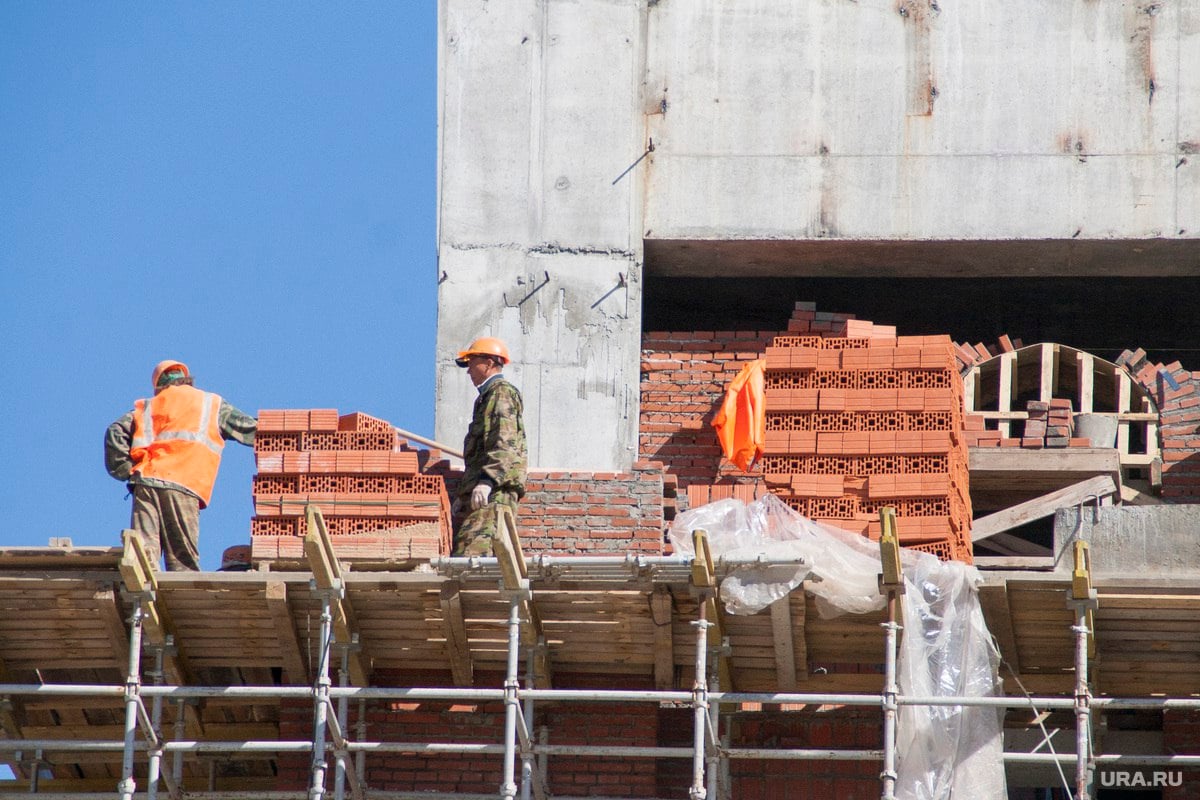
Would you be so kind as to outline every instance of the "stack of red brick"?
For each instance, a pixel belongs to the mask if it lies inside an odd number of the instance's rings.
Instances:
[[[451,529],[449,503],[442,475],[421,474],[419,455],[387,422],[362,413],[340,415],[333,409],[261,410],[255,448],[257,471],[253,481],[255,515],[251,521],[252,561],[302,560],[306,504],[320,507],[339,558],[394,562],[431,558],[449,553]]]
[[[980,414],[967,414],[965,422],[965,436],[968,446],[981,447],[1020,447],[1030,449],[1078,447],[1092,447],[1091,440],[1085,437],[1075,437],[1073,403],[1069,398],[1053,398],[1049,402],[1027,401],[1027,417],[1019,436],[1004,437],[999,430],[986,429],[985,417]]]
[[[878,538],[880,507],[895,506],[901,544],[946,558],[971,562],[970,526],[972,515],[968,490],[967,446],[963,433],[963,388],[956,366],[954,345],[947,336],[897,336],[893,327],[848,319],[833,336],[806,333],[804,323],[816,316],[810,304],[798,304],[786,335],[778,336],[766,351],[766,447],[760,464],[767,487],[804,516]]]

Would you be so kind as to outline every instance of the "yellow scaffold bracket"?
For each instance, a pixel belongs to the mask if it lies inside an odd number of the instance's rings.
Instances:
[[[1097,595],[1092,582],[1092,574],[1089,542],[1077,540],[1073,544],[1074,567],[1072,572],[1071,595],[1068,603],[1072,606],[1082,605],[1085,609],[1085,623],[1088,629],[1088,657],[1094,659],[1096,652],[1094,612],[1098,605]]]
[[[700,601],[704,606],[706,620],[710,623],[707,632],[707,640],[710,651],[716,652],[719,684],[721,690],[730,692],[733,688],[729,658],[724,645],[725,639],[722,610],[717,600],[718,589],[714,562],[705,530],[697,529],[693,531],[693,543],[695,554],[692,564],[692,581],[700,596]]]
[[[879,540],[881,563],[881,572],[878,576],[879,592],[888,598],[889,618],[898,623],[902,623],[902,606],[898,601],[899,595],[905,594],[905,588],[900,557],[900,547],[896,522],[896,511],[894,507],[885,506],[880,509],[881,535]]]

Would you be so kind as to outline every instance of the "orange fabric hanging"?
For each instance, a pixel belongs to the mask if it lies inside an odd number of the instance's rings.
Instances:
[[[727,388],[725,398],[712,423],[715,429],[725,457],[744,471],[748,471],[763,453],[765,437],[765,406],[764,377],[765,359],[759,359],[747,364],[731,382]]]

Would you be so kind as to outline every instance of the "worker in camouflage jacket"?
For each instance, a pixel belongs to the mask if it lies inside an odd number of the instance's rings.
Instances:
[[[473,409],[472,419],[463,446],[465,469],[454,503],[455,517],[462,520],[455,533],[454,555],[493,555],[493,542],[497,534],[497,505],[507,506],[515,513],[519,502],[525,491],[527,453],[521,394],[516,387],[505,379],[502,369],[510,360],[506,345],[499,339],[484,337],[475,341],[455,359],[457,365],[466,369],[478,392]]]
[[[258,421],[234,407],[218,395],[195,388],[187,365],[177,360],[165,360],[156,366],[152,374],[153,398],[137,400],[134,409],[111,424],[106,432],[104,446],[106,469],[113,478],[127,483],[133,502],[130,528],[137,531],[150,558],[157,566],[161,552],[168,570],[199,571],[199,513],[210,501],[226,439],[253,447]]]

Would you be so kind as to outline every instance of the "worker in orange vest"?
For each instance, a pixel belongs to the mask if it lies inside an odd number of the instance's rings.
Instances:
[[[168,570],[199,570],[199,513],[210,501],[225,439],[252,447],[257,429],[257,420],[235,408],[218,395],[196,389],[187,365],[174,359],[159,362],[152,374],[153,398],[136,400],[135,408],[110,425],[105,436],[105,465],[112,478],[128,483],[133,500],[131,528],[138,531],[146,548],[157,565],[161,549]]]

